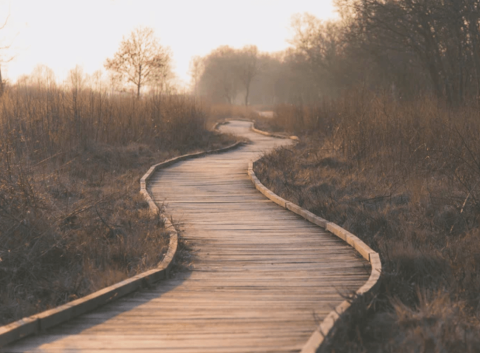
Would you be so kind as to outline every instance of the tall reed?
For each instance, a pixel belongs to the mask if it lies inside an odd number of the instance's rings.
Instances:
[[[257,166],[259,178],[280,195],[346,228],[363,239],[382,256],[383,267],[379,296],[360,299],[327,347],[336,352],[396,352],[400,351],[451,352],[477,352],[480,342],[480,271],[480,149],[478,107],[474,104],[452,109],[429,97],[420,97],[414,101],[395,101],[388,95],[378,95],[362,90],[348,92],[338,99],[326,99],[313,106],[277,106],[275,123],[301,136],[301,143],[291,149],[281,149],[265,157]]]
[[[158,216],[151,215],[147,204],[139,194],[139,179],[151,165],[176,155],[196,150],[215,148],[230,142],[231,138],[218,135],[206,129],[206,107],[188,96],[174,95],[149,95],[139,99],[126,95],[114,95],[88,88],[69,88],[52,85],[29,85],[19,84],[8,88],[0,100],[0,325],[66,302],[155,266],[162,258],[168,244],[164,227]]]

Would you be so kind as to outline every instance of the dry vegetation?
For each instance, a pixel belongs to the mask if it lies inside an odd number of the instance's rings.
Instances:
[[[273,123],[301,136],[301,142],[293,147],[280,149],[266,156],[257,164],[256,172],[261,181],[276,193],[347,229],[360,237],[381,255],[383,267],[378,296],[359,298],[323,351],[336,352],[479,352],[480,347],[480,142],[478,135],[480,124],[477,105],[449,108],[435,99],[425,98],[409,102],[397,102],[388,95],[378,95],[365,91],[356,91],[337,99],[324,100],[315,106],[305,107],[286,105],[276,107],[277,117]]]
[[[270,117],[265,117],[259,114],[259,112],[266,111],[270,112],[273,110],[273,106],[262,105],[246,106],[242,105],[220,104],[208,104],[208,113],[207,126],[210,130],[217,122],[224,122],[233,119],[248,120],[254,122],[255,127],[261,130],[280,133],[286,130]]]
[[[150,215],[148,206],[139,193],[139,179],[151,165],[173,156],[197,150],[217,148],[233,142],[231,137],[218,135],[206,129],[206,110],[187,97],[151,95],[138,99],[128,95],[110,95],[75,85],[71,89],[59,88],[55,84],[25,85],[20,84],[7,89],[0,102],[0,325],[66,302],[155,266],[161,260],[168,243],[160,217]]]
[[[217,122],[223,122],[229,119],[241,119],[254,120],[260,118],[254,108],[239,105],[223,104],[208,104],[208,113],[207,126],[210,130]]]
[[[348,229],[362,238],[381,254],[384,266],[378,297],[359,299],[325,350],[341,352],[464,352],[480,350],[480,274],[479,216],[480,206],[480,150],[478,113],[480,85],[480,0],[439,1],[435,0],[335,0],[340,19],[324,22],[309,14],[297,15],[292,22],[292,47],[280,55],[272,56],[268,69],[257,78],[271,87],[269,100],[279,104],[270,130],[283,129],[302,138],[302,142],[294,148],[280,150],[265,157],[258,167],[259,177],[277,193]]]

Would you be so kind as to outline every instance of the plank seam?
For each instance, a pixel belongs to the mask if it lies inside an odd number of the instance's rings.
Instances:
[[[280,197],[264,186],[256,176],[254,170],[255,163],[262,158],[261,156],[255,160],[248,163],[248,174],[256,189],[272,201],[309,221],[321,227],[340,238],[353,248],[364,258],[371,264],[371,273],[369,278],[365,284],[355,292],[358,295],[363,295],[372,292],[377,289],[377,284],[381,274],[382,267],[379,254],[372,249],[356,236],[334,223],[326,220],[295,204]],[[325,340],[325,337],[333,331],[335,324],[341,316],[351,307],[351,303],[346,299],[327,315],[310,337],[302,349],[300,353],[315,353]],[[267,132],[256,129],[252,122],[252,131],[265,135],[281,138],[288,138],[299,141],[296,136],[292,136],[288,137],[279,135],[275,136]]]
[[[140,179],[140,192],[145,198],[149,205],[151,212],[159,215],[164,223],[165,228],[169,230],[169,247],[162,261],[158,264],[156,268],[142,273],[73,301],[49,310],[27,317],[21,319],[9,324],[0,327],[0,348],[20,339],[31,335],[40,333],[52,327],[72,319],[131,293],[143,287],[149,286],[154,283],[167,277],[173,264],[178,246],[178,234],[175,228],[171,222],[160,210],[153,200],[147,189],[147,182],[157,170],[187,159],[198,158],[208,154],[221,153],[238,147],[244,143],[238,142],[227,147],[223,148],[184,155],[170,159],[161,163],[151,166],[145,175]]]

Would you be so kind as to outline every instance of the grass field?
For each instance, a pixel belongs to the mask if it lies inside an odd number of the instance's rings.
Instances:
[[[350,92],[339,99],[322,101],[317,106],[301,107],[288,105],[276,107],[276,117],[272,124],[300,136],[301,142],[293,147],[280,149],[257,162],[256,172],[260,180],[277,194],[347,229],[361,238],[381,255],[383,266],[379,294],[358,299],[324,349],[330,352],[480,352],[480,226],[480,151],[478,107],[473,105],[455,109],[448,109],[433,99],[423,98],[413,102],[395,102],[388,96],[377,96],[362,91]]]
[[[110,95],[87,89],[71,90],[54,87],[19,86],[10,87],[0,101],[0,303],[0,325],[67,302],[156,266],[169,244],[160,217],[150,214],[148,206],[139,193],[139,180],[151,165],[180,154],[207,149],[218,148],[234,142],[234,137],[221,135],[207,130],[208,107],[184,96],[149,96],[138,99],[127,96]]]

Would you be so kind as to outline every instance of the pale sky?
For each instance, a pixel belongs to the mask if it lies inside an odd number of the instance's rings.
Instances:
[[[30,74],[37,64],[44,64],[53,69],[60,80],[64,79],[67,72],[78,64],[83,66],[85,72],[90,74],[102,68],[106,58],[113,56],[123,36],[127,36],[137,26],[148,26],[153,28],[162,45],[170,47],[173,53],[175,74],[186,83],[190,79],[188,71],[190,59],[195,55],[203,56],[220,45],[228,45],[237,48],[247,44],[254,44],[262,51],[278,51],[289,47],[286,41],[290,36],[289,27],[292,14],[308,12],[323,20],[335,16],[332,0],[121,0],[0,0],[0,22],[10,13],[10,17],[6,27],[0,31],[0,46],[14,42],[8,51],[3,50],[3,57],[15,55],[11,62],[2,65],[2,72],[5,78],[15,81],[17,77],[23,74]]]

